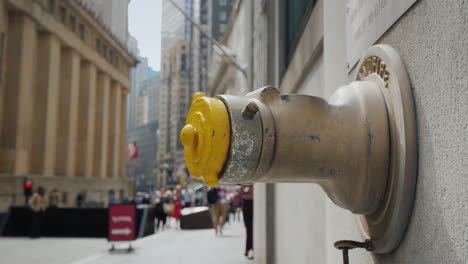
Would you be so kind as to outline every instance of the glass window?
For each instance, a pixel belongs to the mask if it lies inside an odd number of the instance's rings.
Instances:
[[[66,17],[66,11],[65,7],[61,6],[60,5],[59,17],[61,22],[64,23],[65,23]]]
[[[108,45],[104,44],[102,50],[102,55],[105,57],[107,57],[107,46]]]
[[[220,6],[226,6],[227,4],[227,0],[220,0],[219,2]]]
[[[55,9],[55,0],[49,0],[48,3],[48,8],[49,12],[54,13]]]
[[[302,32],[306,22],[311,12],[315,2],[315,0],[288,0],[287,3],[287,50],[288,56],[288,61],[292,55],[294,49]]]
[[[1,32],[0,35],[0,84],[2,79],[3,73],[2,75],[3,69],[4,52],[3,52],[5,44],[5,33]]]
[[[219,24],[219,30],[222,35],[225,31],[226,29],[226,24]]]
[[[69,22],[70,30],[74,32],[76,27],[76,20],[75,16],[70,16],[69,18]]]
[[[219,19],[222,21],[226,21],[227,19],[227,12],[223,11],[219,13]]]
[[[80,24],[79,27],[79,34],[81,39],[84,39],[85,37],[85,28],[84,24]]]
[[[101,42],[99,38],[97,38],[96,41],[96,49],[99,53],[101,49]]]
[[[110,50],[109,53],[109,57],[111,64],[114,64],[114,54],[113,50]]]

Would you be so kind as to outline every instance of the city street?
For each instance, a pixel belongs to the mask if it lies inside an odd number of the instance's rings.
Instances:
[[[193,230],[176,230],[172,229],[135,241],[132,245],[135,249],[133,253],[119,252],[109,253],[110,243],[103,239],[45,238],[38,239],[20,238],[10,238],[0,237],[0,249],[1,263],[7,264],[11,263],[20,264],[39,263],[58,264],[71,263],[75,264],[96,263],[100,264],[111,263],[163,263],[167,264],[200,263],[207,264],[222,263],[231,264],[254,263],[253,259],[248,261],[243,255],[245,243],[245,230],[242,222],[237,222],[225,225],[224,236],[215,236],[213,229]],[[116,248],[127,248],[128,243],[117,243]]]

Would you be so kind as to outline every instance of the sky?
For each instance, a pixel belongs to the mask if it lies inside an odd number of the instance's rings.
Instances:
[[[161,5],[163,0],[131,0],[129,7],[129,33],[137,39],[140,51],[140,56],[148,58],[149,64],[154,70],[160,71],[161,40],[161,11],[162,7]]]

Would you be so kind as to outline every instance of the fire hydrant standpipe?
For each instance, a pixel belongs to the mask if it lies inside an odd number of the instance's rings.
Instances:
[[[265,87],[243,96],[218,95],[213,98],[206,97],[202,94],[196,94],[186,124],[181,134],[187,166],[193,176],[203,179],[207,185],[252,183],[259,182],[282,183],[290,182],[319,184],[335,204],[358,215],[363,238],[373,240],[373,251],[379,253],[389,253],[397,247],[404,234],[411,214],[416,178],[416,133],[413,101],[407,73],[396,51],[384,44],[370,47],[359,63],[355,81],[336,90],[329,100],[318,97],[305,95],[283,95],[275,87]]]

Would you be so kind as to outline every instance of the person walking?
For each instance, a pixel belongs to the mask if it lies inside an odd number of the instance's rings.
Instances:
[[[226,203],[227,189],[223,186],[216,186],[218,187],[211,188],[208,192],[208,201],[211,206],[212,210],[213,226],[215,230],[215,235],[223,234],[223,228],[225,223],[226,211]]]
[[[32,222],[30,234],[30,238],[37,238],[42,236],[44,221],[44,215],[45,211],[48,206],[48,199],[46,195],[46,189],[39,185],[37,193],[33,194],[29,201],[29,205],[32,211]]]
[[[184,188],[182,191],[182,196],[183,206],[184,208],[189,207],[193,207],[195,204],[195,194],[193,190],[189,188],[187,183],[184,184]]]
[[[158,199],[157,197],[155,203],[156,204],[155,208],[156,214],[156,222],[157,220],[156,227],[156,231],[159,232],[161,225],[161,231],[164,231],[164,228],[166,224],[167,216],[166,212],[165,211],[165,205],[170,203],[170,198],[167,196],[172,194],[168,193],[165,193],[164,188],[161,188]]]
[[[61,199],[60,194],[57,188],[54,188],[51,192],[49,196],[49,208],[57,209],[60,205]]]
[[[174,204],[174,211],[171,216],[171,217],[175,219],[176,225],[176,229],[179,229],[180,225],[180,218],[182,207],[182,201],[181,186],[179,185],[178,184],[175,188],[175,193],[173,198]]]
[[[244,223],[246,230],[246,245],[244,254],[248,259],[253,259],[253,185],[242,185],[238,192],[238,197],[242,207]]]

